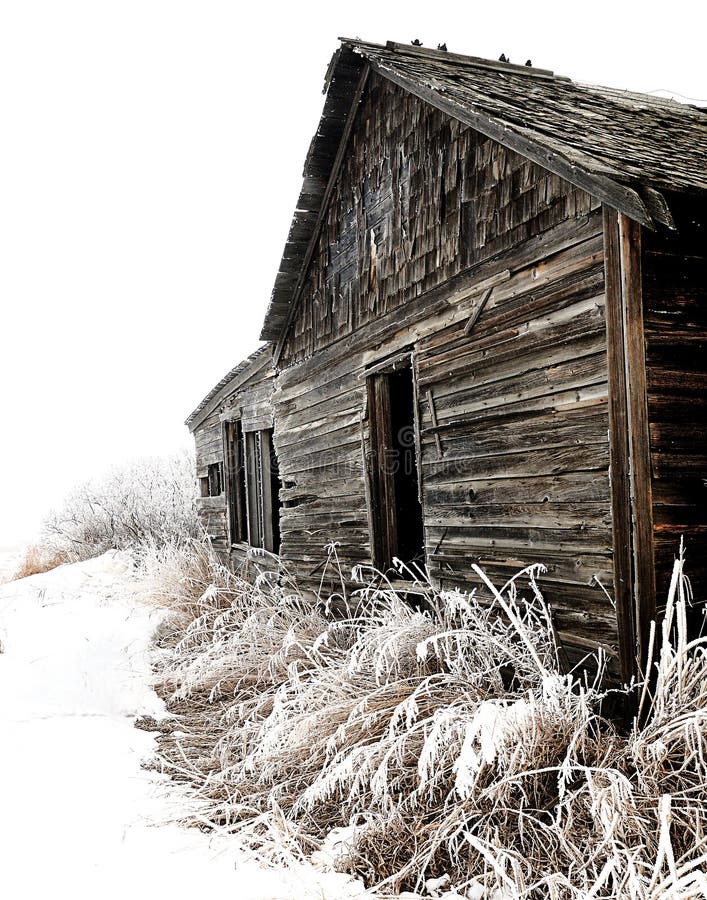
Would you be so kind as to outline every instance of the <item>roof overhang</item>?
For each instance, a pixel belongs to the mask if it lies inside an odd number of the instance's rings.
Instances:
[[[227,373],[212,389],[189,416],[184,423],[192,433],[201,425],[228,396],[246,385],[246,383],[272,366],[272,348],[271,344],[265,344]]]

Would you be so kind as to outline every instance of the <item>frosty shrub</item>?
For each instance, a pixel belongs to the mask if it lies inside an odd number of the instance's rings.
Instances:
[[[100,554],[110,549],[130,549],[141,555],[149,545],[178,545],[200,536],[195,501],[196,494],[194,460],[190,452],[184,451],[167,457],[146,457],[109,470],[104,476],[87,481],[72,491],[61,507],[51,512],[43,524],[42,544],[71,561],[83,560]]]

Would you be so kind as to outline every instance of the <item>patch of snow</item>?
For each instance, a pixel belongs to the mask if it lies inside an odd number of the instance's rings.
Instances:
[[[314,852],[311,856],[312,863],[318,868],[324,871],[334,871],[337,861],[347,857],[353,848],[358,829],[352,825],[351,826],[335,828],[330,831],[324,839],[320,850]]]
[[[428,894],[433,895],[438,894],[441,889],[448,885],[450,881],[450,877],[447,873],[440,877],[427,879],[425,883],[425,889]]]
[[[245,853],[234,838],[166,824],[187,811],[188,795],[165,777],[141,767],[155,750],[155,735],[132,727],[136,716],[163,717],[164,705],[151,688],[149,637],[163,613],[140,602],[129,556],[110,552],[99,558],[0,586],[0,636],[6,648],[0,659],[0,769],[3,779],[0,825],[3,895],[18,900],[70,895],[73,899],[165,896],[175,900],[205,896],[230,896],[245,900],[338,900],[369,897],[360,882],[334,872],[319,872],[306,862],[277,870],[263,868]]]

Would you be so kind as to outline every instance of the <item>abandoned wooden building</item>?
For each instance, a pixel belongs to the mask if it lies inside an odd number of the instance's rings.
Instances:
[[[276,554],[279,550],[279,479],[273,443],[273,418],[271,402],[274,377],[271,350],[266,344],[228,373],[209,393],[187,419],[186,424],[194,434],[196,446],[199,515],[214,547],[225,560],[233,565],[243,562],[251,545]]]
[[[707,113],[699,108],[649,96],[574,83],[549,71],[399,44],[343,40],[327,71],[324,110],[305,163],[304,181],[262,331],[266,345],[219,383],[187,421],[196,438],[201,513],[217,547],[236,561],[250,544],[277,551],[305,587],[317,581],[326,541],[336,540],[345,566],[363,562],[387,569],[395,557],[425,565],[437,586],[472,586],[475,561],[500,582],[530,562],[546,565],[542,588],[571,659],[603,647],[617,672],[628,678],[640,663],[648,624],[659,611],[681,537],[696,598],[707,596]]]

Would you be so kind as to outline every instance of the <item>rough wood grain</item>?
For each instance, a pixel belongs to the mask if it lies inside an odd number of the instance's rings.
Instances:
[[[641,260],[641,227],[620,213],[618,219],[620,263],[628,411],[628,424],[633,530],[632,541],[634,576],[634,603],[639,665],[645,671],[650,625],[656,614],[656,587],[653,551],[653,518],[650,465],[650,441],[648,421],[645,343],[643,315]]]
[[[614,210],[604,208],[604,229],[606,284],[608,377],[611,503],[614,552],[614,598],[616,606],[621,672],[626,684],[637,673],[636,634],[633,583],[633,542],[630,479],[629,424],[626,356],[618,215]]]

